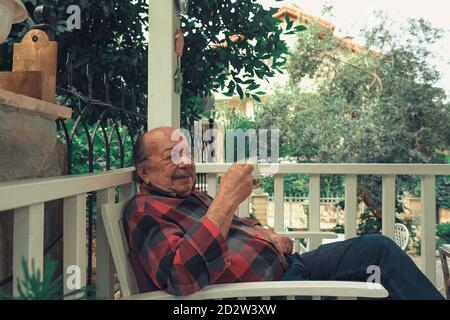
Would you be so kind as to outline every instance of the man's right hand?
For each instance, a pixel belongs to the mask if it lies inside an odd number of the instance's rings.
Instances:
[[[248,164],[233,164],[222,178],[219,191],[211,205],[207,213],[208,218],[215,222],[221,231],[225,238],[226,237],[233,217],[238,207],[252,192],[254,185],[252,176],[253,166]]]
[[[219,194],[218,192],[218,197],[226,199],[229,205],[233,206],[237,209],[240,204],[250,196],[254,187],[252,173],[254,169],[253,165],[247,164],[242,164],[234,163],[228,170],[221,180]]]

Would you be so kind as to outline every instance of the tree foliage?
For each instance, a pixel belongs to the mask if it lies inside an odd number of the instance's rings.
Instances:
[[[396,34],[385,17],[378,12],[380,23],[372,29],[365,31],[367,47],[375,51],[353,52],[340,40],[316,26],[310,26],[307,31],[298,34],[297,44],[289,62],[289,71],[291,82],[287,87],[279,89],[271,100],[262,106],[259,118],[260,123],[269,125],[273,119],[284,119],[282,128],[285,139],[281,141],[282,149],[302,162],[365,163],[443,163],[450,146],[450,105],[444,90],[436,86],[441,76],[435,66],[430,63],[432,45],[441,37],[442,31],[434,28],[422,19],[411,20]],[[377,217],[381,217],[381,177],[361,176],[359,186],[359,195]],[[397,191],[407,191],[403,183],[412,177],[397,177]]]
[[[216,92],[222,91],[229,96],[237,94],[242,98],[247,97],[252,97],[259,101],[258,95],[263,93],[254,79],[267,79],[274,76],[286,62],[288,50],[285,42],[281,38],[281,34],[304,30],[303,25],[294,26],[293,22],[286,15],[286,25],[282,26],[282,20],[271,17],[278,9],[266,9],[260,4],[253,0],[244,1],[226,0],[192,0],[187,15],[182,17],[181,22],[186,34],[185,40],[186,48],[182,56],[183,76],[185,81],[182,96],[182,102],[183,108],[196,111],[201,110],[198,97],[206,97]],[[234,36],[236,41],[230,41]]]
[[[182,60],[182,68],[184,81],[182,95],[182,122],[185,126],[198,117],[202,110],[201,98],[223,89],[230,95],[237,93],[242,97],[252,96],[258,99],[259,87],[254,78],[266,79],[270,77],[286,63],[287,45],[280,37],[283,32],[294,32],[302,29],[287,18],[287,24],[283,27],[280,20],[272,17],[277,9],[267,9],[253,0],[240,1],[230,0],[191,0],[187,15],[181,16],[181,26],[185,33],[185,48]],[[74,2],[67,0],[25,0],[31,18],[35,5],[48,4],[57,12],[56,39],[59,45],[58,69],[60,76],[58,85],[67,86],[70,72],[73,79],[72,86],[84,95],[110,102],[114,105],[146,114],[147,100],[147,58],[148,2],[143,0],[129,1],[122,0],[80,1],[75,4],[81,7],[81,29],[68,30],[66,24],[68,16],[67,9]],[[16,24],[9,40],[3,47],[2,62],[1,69],[11,69],[12,43],[19,42],[26,32],[35,25],[30,19],[29,23]],[[233,36],[238,36],[238,40],[234,42],[229,39]]]

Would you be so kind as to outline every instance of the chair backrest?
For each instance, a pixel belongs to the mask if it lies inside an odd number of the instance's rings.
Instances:
[[[400,223],[396,223],[395,226],[395,241],[398,246],[400,246],[403,251],[407,248],[410,236],[409,231],[405,225]]]
[[[122,294],[125,297],[133,295],[138,293],[138,289],[133,269],[128,256],[129,250],[123,227],[123,213],[127,203],[126,201],[115,204],[108,204],[102,205],[101,211],[101,215],[110,247],[113,259],[117,272]]]

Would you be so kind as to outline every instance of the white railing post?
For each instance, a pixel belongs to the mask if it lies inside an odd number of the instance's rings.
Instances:
[[[293,208],[293,200],[295,200],[291,197],[288,198],[289,208],[289,226],[292,227],[293,227],[294,223],[293,222],[293,212],[292,214]]]
[[[122,185],[119,186],[119,195],[120,201],[126,201],[131,199],[135,194],[135,187],[136,187],[134,182],[130,183]]]
[[[64,199],[63,235],[64,250],[63,251],[63,285],[65,294],[77,289],[76,283],[68,283],[69,279],[77,280],[77,277],[71,277],[72,274],[79,271],[71,269],[74,267],[80,271],[80,284],[83,288],[86,284],[86,229],[86,194],[75,195]]]
[[[309,231],[320,232],[320,174],[311,174],[309,182],[309,204],[310,208],[309,213],[309,223],[308,227]],[[321,245],[321,239],[309,239],[309,250],[313,250],[317,248],[317,247]]]
[[[114,266],[112,256],[103,222],[101,218],[101,205],[108,203],[115,203],[115,188],[109,188],[97,192],[96,223],[96,296],[103,299],[112,299],[114,291],[113,277],[114,273]]]
[[[36,270],[40,270],[41,276],[43,272],[44,234],[44,203],[39,203],[30,206],[18,208],[14,210],[13,258],[13,295],[17,297],[18,293],[17,286],[24,278],[22,263],[23,258],[27,259],[27,264],[31,273],[32,261]]]
[[[426,275],[433,284],[436,284],[436,253],[435,249],[436,241],[436,213],[435,215],[436,206],[435,176],[426,175],[421,177],[421,233],[422,237],[421,244],[421,260],[424,274]]]
[[[217,174],[209,173],[207,175],[207,192],[211,197],[215,197],[216,196],[217,188]]]
[[[283,174],[275,174],[274,177],[274,230],[277,232],[284,232],[284,186],[283,181],[284,183],[284,178]]]
[[[356,236],[357,224],[357,175],[345,175],[345,214],[344,218],[345,232],[345,238],[348,239],[352,238]]]
[[[394,240],[395,240],[395,202],[396,198],[395,187],[395,175],[383,175],[382,178],[382,234]]]
[[[180,27],[179,16],[177,12],[175,1],[159,0],[148,1],[149,13],[148,17],[149,21],[148,30],[150,39],[148,49],[148,130],[161,126],[171,126],[176,128],[180,128],[180,92],[176,92],[174,77],[177,67],[177,58],[175,52],[175,34]]]
[[[242,202],[239,206],[238,211],[238,216],[241,217],[249,217],[250,215],[250,197],[246,197],[248,198]]]

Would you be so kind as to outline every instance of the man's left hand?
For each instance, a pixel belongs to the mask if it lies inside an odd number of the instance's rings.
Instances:
[[[278,246],[283,253],[291,254],[293,251],[293,240],[287,237],[279,235],[275,233],[274,233],[270,235],[271,240]]]

